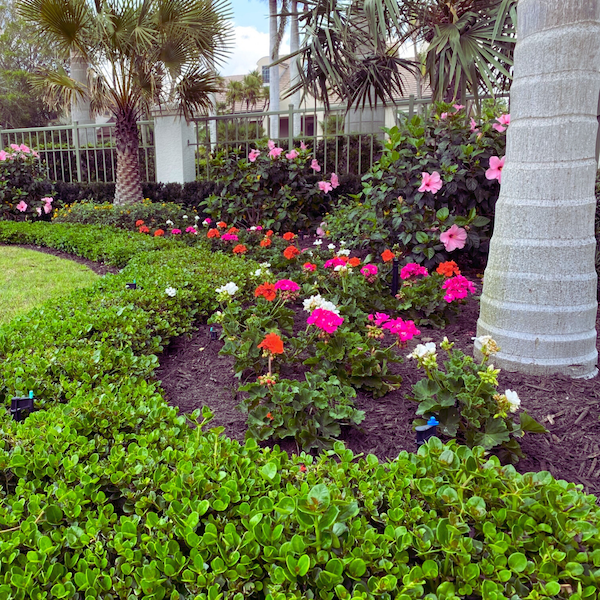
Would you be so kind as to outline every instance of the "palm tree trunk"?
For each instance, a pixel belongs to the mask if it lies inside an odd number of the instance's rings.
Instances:
[[[269,24],[270,46],[270,58],[272,62],[279,58],[277,47],[278,30],[277,7],[277,0],[269,0]],[[269,88],[269,111],[279,111],[280,105],[279,65],[270,66],[269,77],[270,75]],[[279,115],[272,115],[270,118],[270,137],[273,139],[279,139]]]
[[[115,129],[117,156],[117,173],[114,205],[134,204],[143,200],[141,185],[139,158],[139,138],[135,111],[131,109],[122,109],[116,116],[116,124]]]
[[[492,336],[502,349],[493,362],[506,369],[535,374],[563,373],[575,377],[595,376],[598,354],[596,349],[597,279],[594,263],[594,217],[595,207],[594,184],[598,163],[596,152],[598,102],[600,89],[600,0],[520,0],[517,41],[515,52],[514,80],[511,89],[511,122],[507,134],[506,162],[485,278],[477,334]]]

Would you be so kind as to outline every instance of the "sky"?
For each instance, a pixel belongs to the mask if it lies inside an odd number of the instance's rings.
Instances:
[[[244,75],[255,69],[257,61],[269,54],[269,41],[268,4],[267,0],[231,0],[235,38],[235,46],[228,60],[218,69],[222,75]],[[283,40],[280,52],[282,54],[289,52],[289,38],[287,33]]]

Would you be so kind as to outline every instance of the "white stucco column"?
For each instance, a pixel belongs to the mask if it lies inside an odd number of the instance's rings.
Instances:
[[[196,179],[195,159],[196,141],[194,123],[186,123],[185,119],[174,111],[165,111],[154,114],[154,131],[156,158],[156,181],[163,183],[185,183]]]

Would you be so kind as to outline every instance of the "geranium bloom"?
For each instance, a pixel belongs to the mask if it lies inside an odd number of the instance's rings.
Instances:
[[[429,174],[425,172],[422,172],[422,181],[421,185],[418,189],[419,192],[430,192],[433,194],[437,193],[442,187],[442,183],[440,175],[437,171],[432,172],[434,173]]]
[[[261,247],[266,248],[270,247],[272,243],[271,239],[268,237],[266,237],[261,240],[260,245]]]
[[[341,257],[334,257],[334,258],[327,260],[324,264],[324,268],[334,268],[338,266],[346,265],[346,261]]]
[[[207,235],[208,238],[219,238],[221,234],[220,233],[217,228],[213,228],[208,230]]]
[[[312,159],[310,166],[314,171],[319,172],[321,171],[321,167],[318,162],[317,159]]]
[[[265,282],[257,287],[254,293],[255,297],[261,297],[265,298],[269,302],[273,301],[276,297],[276,289],[274,285],[270,283]]]
[[[239,229],[237,228],[232,226],[228,231],[227,233],[231,234],[235,234],[239,233]]]
[[[272,158],[278,158],[281,154],[283,152],[283,148],[278,147],[274,147],[274,148],[270,150],[269,155]]]
[[[491,156],[489,160],[489,168],[486,170],[485,175],[488,180],[492,180],[497,179],[500,184],[501,182],[501,176],[505,161],[505,157],[500,158],[496,156]]]
[[[381,257],[384,262],[388,262],[392,261],[395,257],[394,253],[388,249],[386,249],[381,255]]]
[[[460,270],[457,264],[453,261],[447,261],[442,263],[437,267],[436,272],[447,277],[451,277],[455,275],[460,275]]]
[[[289,246],[284,250],[283,254],[286,259],[291,260],[300,254],[300,251],[294,246]]]
[[[274,236],[272,235],[274,234],[273,230],[268,230],[265,235],[268,237]]]
[[[400,272],[400,277],[404,280],[420,276],[426,277],[429,275],[428,270],[424,267],[415,263],[409,263],[402,268]]]
[[[376,265],[372,264],[367,264],[362,267],[360,271],[362,275],[366,278],[368,278],[376,276],[378,272],[378,268]]]
[[[333,334],[344,321],[343,317],[340,316],[331,311],[320,308],[315,308],[307,320],[307,324],[311,325],[313,324],[323,331],[329,334]]]
[[[246,246],[242,244],[237,244],[233,249],[233,253],[238,254],[243,254],[247,252],[247,248]]]
[[[317,265],[312,263],[306,262],[308,263],[304,263],[303,268],[305,271],[309,272],[313,272],[316,270],[317,266]]]
[[[217,223],[217,227],[220,228],[224,229],[227,228],[227,224],[223,221],[221,221]]]
[[[149,228],[147,226],[143,225],[139,227],[139,232],[141,233],[145,233],[145,234],[149,233]]]
[[[255,162],[259,155],[261,154],[259,150],[255,149],[251,149],[248,155],[248,160],[251,162]]]
[[[354,267],[356,267],[360,265],[360,259],[356,257],[351,257],[348,262],[349,266]]]
[[[462,249],[465,245],[467,238],[467,233],[465,229],[459,227],[454,223],[448,230],[440,234],[440,241],[444,244],[446,251],[451,252],[456,249]]]
[[[154,236],[157,237],[163,236],[165,232],[161,229],[159,228],[154,232]]]
[[[215,289],[218,294],[223,294],[225,293],[232,297],[239,290],[239,286],[234,282],[229,282]]]
[[[281,354],[284,352],[283,343],[282,339],[275,333],[268,333],[258,347],[264,350],[268,354],[272,355]]]
[[[146,223],[142,220],[140,219],[136,221],[135,224],[136,227],[139,227],[145,224]]]
[[[333,189],[337,188],[339,185],[339,179],[336,173],[332,173],[331,176],[331,185]]]
[[[446,290],[446,295],[444,296],[444,300],[449,303],[455,300],[466,298],[469,292],[471,293],[475,293],[476,289],[474,284],[463,276],[458,274],[457,276],[446,280],[442,285],[442,289]]]
[[[239,239],[237,235],[229,233],[226,233],[222,235],[221,238],[223,241],[238,241]]]
[[[22,200],[16,205],[16,209],[21,212],[25,212],[27,209],[28,205]]]
[[[294,149],[293,150],[285,154],[285,157],[290,160],[292,160],[298,157],[299,156],[298,152]]]
[[[417,329],[413,321],[404,321],[400,318],[389,320],[382,325],[382,328],[389,330],[393,334],[398,336],[400,342],[405,342],[420,334],[420,330]]]
[[[496,131],[501,132],[505,131],[510,123],[510,114],[502,114],[497,120],[498,122],[493,124],[493,126],[492,126]]]
[[[318,184],[319,190],[325,193],[327,193],[333,190],[331,183],[326,181],[319,181]]]
[[[202,223],[203,223],[204,226],[207,226],[211,224],[212,223],[212,219],[209,218],[205,218]],[[195,217],[198,218],[200,217]]]
[[[282,279],[277,281],[274,285],[275,289],[285,291],[290,291],[294,292],[300,289],[299,285],[293,281],[288,279]]]
[[[182,233],[180,229],[175,228],[171,230],[171,234],[174,235],[178,235]]]
[[[378,327],[390,319],[389,315],[388,315],[384,313],[377,313],[373,314],[369,314],[368,316],[368,320],[372,322]]]
[[[185,233],[197,234],[197,231],[195,227],[193,226],[188,226],[185,231],[187,232]]]
[[[316,294],[303,301],[303,309],[307,312],[311,313],[317,308],[321,308],[325,310],[333,313],[339,316],[339,310],[336,305],[329,301],[321,297],[320,294]]]
[[[282,236],[284,240],[289,241],[293,240],[295,236],[295,234],[291,232],[287,232]]]

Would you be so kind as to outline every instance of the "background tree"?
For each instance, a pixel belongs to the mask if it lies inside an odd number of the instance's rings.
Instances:
[[[484,281],[477,335],[492,335],[502,350],[493,360],[502,368],[536,374],[562,373],[572,376],[591,376],[597,373],[596,329],[597,303],[597,276],[594,263],[595,178],[598,166],[598,100],[600,92],[600,0],[519,0],[519,39],[515,53],[515,72],[511,92],[511,123],[507,132],[506,163],[501,175],[501,189],[496,208],[494,229]]]
[[[235,112],[236,103],[244,101],[244,86],[242,81],[232,80],[228,82],[226,92],[226,101],[231,107],[231,113]]]
[[[224,0],[97,0],[94,5],[85,0],[20,0],[21,15],[32,24],[37,32],[65,51],[76,50],[90,64],[87,87],[70,77],[64,69],[48,70],[39,81],[45,86],[46,98],[51,105],[68,105],[74,97],[89,94],[93,111],[109,110],[114,114],[116,121],[115,131],[117,158],[115,205],[142,201],[139,161],[139,138],[137,120],[155,106],[177,107],[187,120],[196,111],[207,111],[210,106],[210,94],[221,89],[213,66],[222,60],[227,49],[230,30],[230,15]]]
[[[257,69],[244,76],[242,83],[244,100],[246,103],[246,109],[255,108],[258,102],[264,99],[265,94],[264,93],[263,80],[261,75]]]

